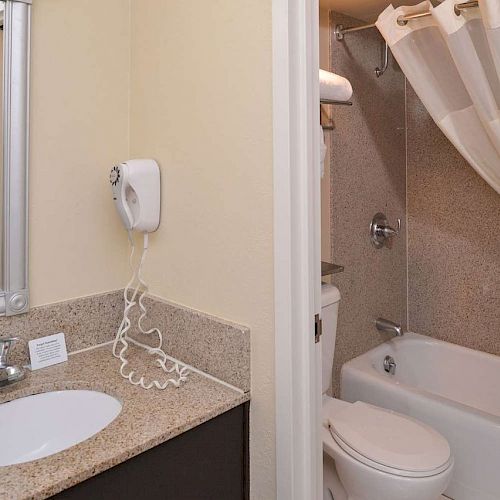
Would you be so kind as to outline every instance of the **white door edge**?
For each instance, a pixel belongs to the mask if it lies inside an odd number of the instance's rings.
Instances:
[[[321,418],[321,377],[319,346],[314,343],[314,315],[320,312],[320,188],[318,135],[319,101],[318,71],[319,65],[319,13],[318,0],[273,0],[273,93],[274,203],[275,327],[276,449],[277,498],[285,500],[320,500],[322,493],[322,459],[320,430]]]

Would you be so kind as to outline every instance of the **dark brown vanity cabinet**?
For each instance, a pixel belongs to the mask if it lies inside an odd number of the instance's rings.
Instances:
[[[58,500],[124,500],[128,499],[200,500],[231,500],[248,499],[249,476],[248,457],[248,403],[237,407],[166,442],[53,496]]]

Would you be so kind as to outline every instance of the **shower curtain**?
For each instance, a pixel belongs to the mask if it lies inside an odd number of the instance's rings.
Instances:
[[[455,6],[465,0],[445,0],[435,9],[428,0],[416,5],[394,9],[391,4],[379,17],[375,24],[389,45],[394,56],[415,91],[436,123],[472,167],[500,194],[500,0],[479,0],[479,7],[470,7],[455,14]],[[432,15],[410,20],[404,25],[398,24],[398,17],[427,12]]]

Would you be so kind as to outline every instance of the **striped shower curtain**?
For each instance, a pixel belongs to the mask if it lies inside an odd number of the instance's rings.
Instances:
[[[391,4],[379,17],[375,24],[389,45],[393,54],[410,83],[436,123],[462,155],[493,189],[500,193],[500,0],[479,0],[479,6],[465,6],[462,0],[445,0],[435,8],[428,0],[416,5],[394,9]],[[403,17],[426,12],[431,14],[404,21]]]

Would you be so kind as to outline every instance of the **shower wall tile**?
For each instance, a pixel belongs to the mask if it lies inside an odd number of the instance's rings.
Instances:
[[[378,333],[373,324],[378,315],[406,325],[406,240],[404,236],[406,215],[405,112],[404,76],[392,58],[388,69],[382,77],[376,78],[374,68],[381,64],[383,40],[376,30],[367,30],[347,35],[342,43],[331,39],[331,70],[350,79],[353,87],[353,107],[335,106],[332,111],[335,130],[329,132],[331,143],[331,233],[332,261],[345,267],[344,273],[335,276],[333,282],[340,290],[342,299],[340,304],[334,365],[334,393],[339,394],[340,370],[342,364],[386,340],[388,336]],[[395,239],[392,249],[374,249],[369,238],[369,224],[376,212],[384,212],[392,225],[398,217],[403,220],[402,235]],[[330,24],[356,25],[362,22],[332,12]]]
[[[168,354],[247,392],[250,388],[250,333],[248,328],[154,297],[149,297],[144,302],[148,311],[142,326],[147,329],[158,327],[163,336],[163,347]],[[113,340],[122,319],[124,305],[122,290],[101,294],[90,296],[33,308],[27,314],[0,318],[0,337],[19,337],[21,341],[13,348],[10,360],[14,363],[27,364],[29,360],[27,342],[33,339],[64,331],[68,353]],[[136,335],[137,310],[133,309],[130,315],[132,326],[129,332],[132,336]],[[156,337],[152,334],[151,339],[156,346]]]
[[[482,351],[500,355],[500,196],[473,170],[436,126],[409,84],[407,94],[408,130],[408,187],[409,327],[413,331]]]

